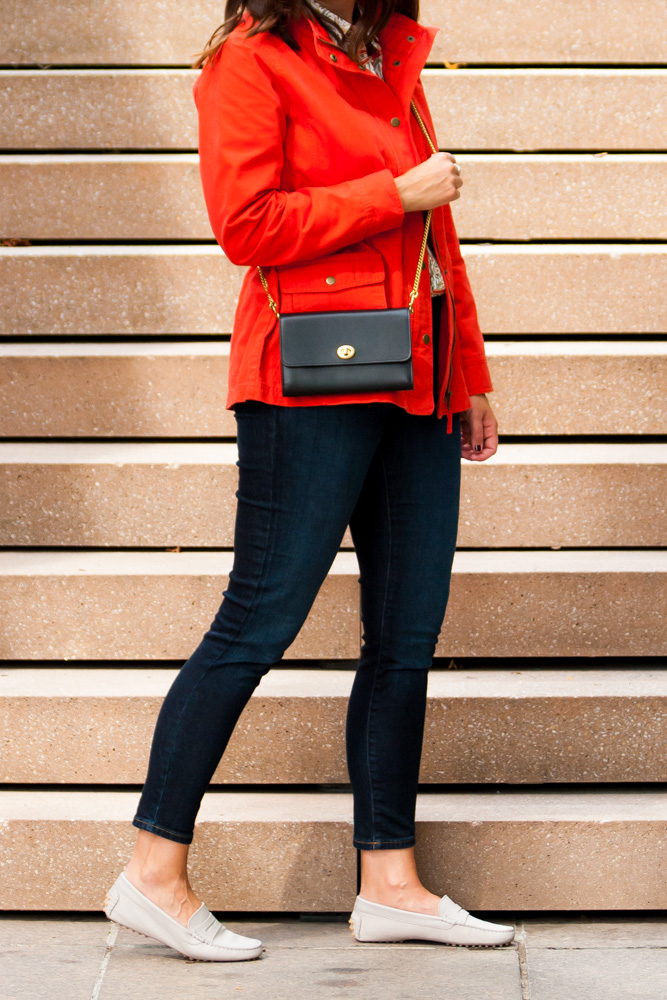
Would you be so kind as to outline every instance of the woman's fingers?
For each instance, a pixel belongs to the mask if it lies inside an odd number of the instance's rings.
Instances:
[[[472,404],[470,409],[461,413],[461,451],[462,457],[472,461],[481,461],[487,459],[497,451],[498,439],[497,422],[485,395],[471,397]]]

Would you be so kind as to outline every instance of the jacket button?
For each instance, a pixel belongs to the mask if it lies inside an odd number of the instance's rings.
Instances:
[[[399,117],[395,117],[391,119],[391,125],[395,127],[398,127],[401,123]]]
[[[409,42],[413,42],[414,41],[414,37],[413,35],[409,35],[408,34],[407,39]]]
[[[394,60],[393,63],[394,66],[396,66],[400,65],[401,61],[399,60]]]
[[[330,59],[335,62],[337,61],[337,57],[334,53],[330,54]]]
[[[334,276],[329,276],[325,278],[327,285],[334,285],[336,280]]]
[[[430,341],[430,337],[428,334],[424,334],[422,338],[423,342],[427,345]]]

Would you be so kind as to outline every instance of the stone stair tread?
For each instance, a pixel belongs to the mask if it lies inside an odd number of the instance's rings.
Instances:
[[[3,549],[0,553],[0,576],[75,575],[154,575],[225,574],[231,567],[234,553],[217,551],[156,552],[152,551],[77,551]],[[667,572],[667,550],[600,550],[593,553],[584,549],[553,551],[457,551],[454,558],[453,572],[502,574],[517,573],[635,573]],[[330,574],[356,574],[358,565],[355,552],[338,552],[332,564]]]
[[[129,442],[108,441],[86,442],[58,442],[40,441],[0,442],[0,465],[24,464],[146,464],[150,463],[195,465],[200,464],[235,464],[237,456],[236,445],[231,443]],[[667,444],[657,443],[502,443],[498,452],[486,461],[484,465],[596,465],[623,464],[662,465],[667,463]],[[466,464],[465,468],[475,468],[474,464]]]
[[[464,699],[609,698],[667,697],[667,670],[642,666],[624,668],[619,664],[612,669],[590,669],[574,666],[570,668],[442,670],[435,668],[429,672],[428,694],[430,698]],[[0,698],[125,698],[163,697],[177,672],[177,668],[60,667],[4,663],[0,668]],[[347,698],[354,676],[354,669],[284,668],[275,666],[262,680],[255,697],[300,699]]]
[[[595,823],[667,821],[667,791],[657,788],[636,790],[631,788],[547,790],[491,791],[482,788],[464,792],[423,793],[417,798],[417,822],[578,822],[583,821]],[[352,817],[352,797],[350,792],[295,791],[233,791],[210,788],[204,797],[198,817],[198,822],[331,823],[350,822]],[[53,790],[0,790],[0,823],[19,820],[65,820],[120,821],[132,819],[139,794],[134,790]]]

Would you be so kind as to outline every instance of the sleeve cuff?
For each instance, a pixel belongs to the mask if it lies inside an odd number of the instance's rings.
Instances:
[[[360,195],[365,207],[365,235],[370,235],[400,226],[403,221],[405,214],[396,183],[393,175],[387,167],[374,173],[359,179]]]
[[[463,362],[463,372],[467,390],[469,395],[481,394],[493,391],[493,386],[486,360],[475,360],[468,363]]]

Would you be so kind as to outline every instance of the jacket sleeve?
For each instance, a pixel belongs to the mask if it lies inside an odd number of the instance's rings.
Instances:
[[[454,223],[450,203],[444,205],[445,213],[445,224],[452,265],[457,324],[462,365],[467,389],[470,395],[491,392],[493,387],[485,353],[483,336],[479,325],[474,297],[470,285],[464,260],[460,252],[460,246]]]
[[[199,170],[208,214],[215,237],[231,262],[240,265],[278,265],[313,258],[342,248],[365,237],[401,225],[405,214],[393,176],[389,168],[333,185],[304,187],[291,191],[280,189],[287,114],[259,46],[233,37],[225,41],[214,63],[205,67],[192,85],[199,123]]]

